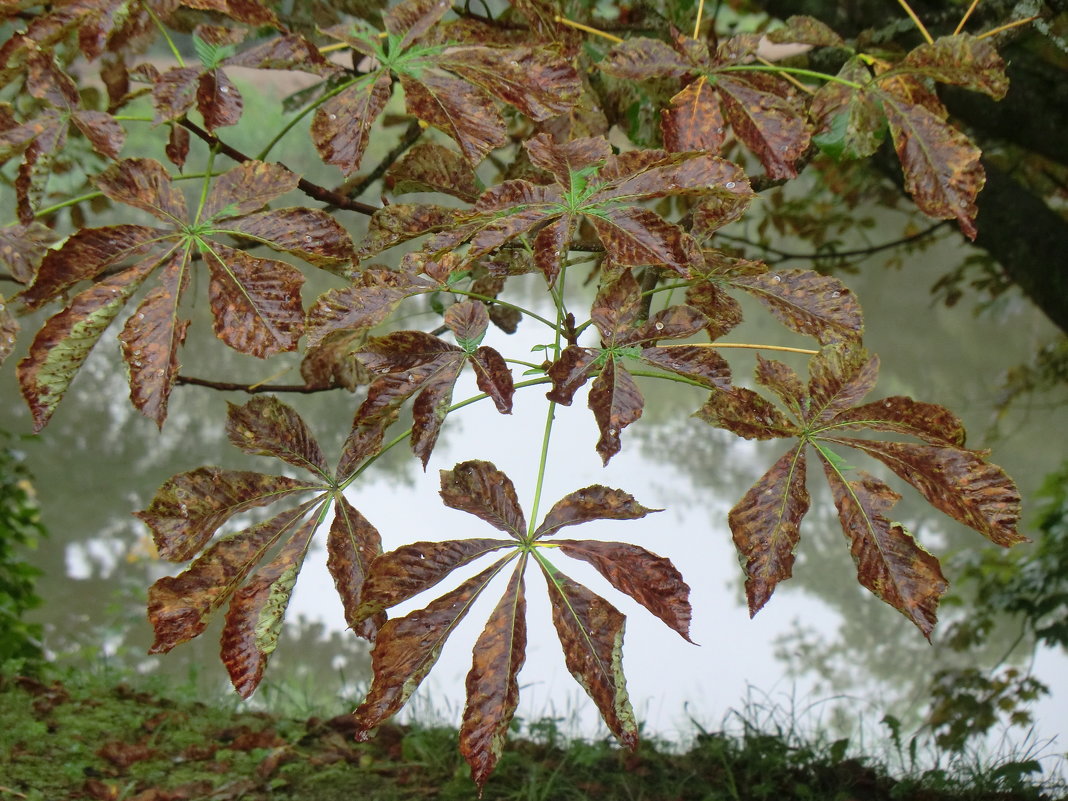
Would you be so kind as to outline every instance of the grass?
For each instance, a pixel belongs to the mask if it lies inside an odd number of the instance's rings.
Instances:
[[[448,801],[475,798],[475,789],[457,749],[457,731],[442,726],[384,725],[368,743],[354,742],[351,716],[296,718],[279,717],[234,703],[206,703],[180,691],[172,695],[72,674],[64,679],[0,678],[0,799],[34,801],[191,801],[195,799],[270,801],[395,801],[433,798]],[[646,739],[635,753],[619,749],[613,742],[568,739],[555,719],[527,723],[512,739],[485,791],[485,798],[521,801],[566,801],[591,798],[660,801],[792,801],[890,801],[897,798],[924,801],[1035,801],[1066,798],[1064,785],[1054,780],[1036,783],[1023,761],[1010,761],[974,770],[931,769],[893,777],[883,762],[847,755],[844,742],[807,741],[793,729],[750,717],[737,733],[700,731],[686,748]]]

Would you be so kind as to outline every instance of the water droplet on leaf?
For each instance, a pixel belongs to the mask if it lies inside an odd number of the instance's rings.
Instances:
[[[728,189],[734,189],[736,185],[736,181],[729,181],[724,185]]]
[[[665,327],[663,322],[659,321],[657,321],[654,326],[655,330],[662,331]]]
[[[772,277],[772,279],[773,283],[777,283],[775,284],[781,283],[781,277],[777,275],[776,275]]]

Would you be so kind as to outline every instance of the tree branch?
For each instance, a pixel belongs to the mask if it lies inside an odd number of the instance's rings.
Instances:
[[[350,199],[343,195],[313,183],[301,177],[298,182],[298,187],[306,194],[312,198],[331,205],[335,208],[358,212],[367,215],[371,215],[379,209],[374,206]],[[253,160],[250,156],[225,143],[216,136],[187,119],[181,119],[180,124],[210,146],[217,147],[220,152],[234,160],[242,163]]]
[[[178,385],[187,385],[204,387],[220,391],[238,391],[253,394],[277,392],[282,393],[289,393],[310,394],[344,388],[340,385],[312,386],[305,384],[294,385],[274,384],[245,384],[230,382],[217,381],[179,374],[174,381]]]

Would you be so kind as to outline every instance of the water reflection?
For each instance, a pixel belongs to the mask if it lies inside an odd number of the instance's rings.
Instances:
[[[901,717],[935,667],[951,657],[930,646],[907,620],[860,588],[828,494],[814,491],[792,580],[781,585],[769,605],[751,622],[745,610],[740,573],[725,514],[784,448],[780,445],[739,441],[688,416],[702,401],[702,393],[672,384],[642,380],[647,412],[624,433],[624,450],[605,470],[593,448],[598,436],[583,397],[558,411],[542,510],[568,492],[596,482],[626,489],[643,504],[668,510],[640,521],[590,525],[582,536],[633,541],[676,561],[693,589],[695,649],[579,563],[559,561],[563,571],[606,595],[629,617],[624,659],[632,697],[649,730],[669,735],[689,729],[688,716],[714,723],[753,686],[813,698],[833,693],[878,694],[877,715],[891,705]],[[144,669],[184,676],[194,670],[205,688],[218,688],[226,679],[217,657],[217,626],[163,658],[143,656],[152,636],[144,616],[145,588],[178,568],[152,559],[144,527],[128,513],[145,506],[164,479],[203,464],[272,471],[277,463],[240,454],[221,435],[227,400],[243,402],[243,396],[187,387],[176,389],[163,433],[131,409],[113,338],[104,337],[44,435],[25,444],[52,538],[35,556],[46,577],[39,590],[48,602],[37,618],[48,626],[47,646],[55,653],[94,652]],[[1023,302],[978,319],[965,309],[930,308],[921,264],[897,273],[873,269],[847,279],[866,306],[869,346],[883,357],[883,374],[875,397],[901,393],[946,405],[963,415],[978,448],[991,410],[990,391],[1004,368],[1025,360],[1036,339],[1049,329]],[[529,504],[545,411],[541,388],[518,393],[513,415],[504,417],[474,406],[449,419],[425,476],[402,447],[352,488],[349,499],[382,532],[388,548],[414,540],[488,535],[473,517],[443,507],[437,495],[437,471],[469,458],[490,459],[513,478],[524,507]],[[349,697],[367,676],[364,645],[348,636],[321,548],[310,555],[291,607],[291,620],[269,669],[261,704],[289,695],[310,705],[339,694]],[[531,634],[521,716],[582,710],[573,722],[587,733],[597,731],[595,717],[563,666],[538,579],[529,587]],[[1062,408],[1035,420],[1018,413],[1007,428],[1013,435],[996,443],[996,460],[1030,493],[1064,455],[1049,444],[1048,430],[1068,430],[1068,416]],[[486,601],[454,636],[418,701],[435,709],[459,709],[472,644],[491,606]],[[875,470],[906,497],[895,513],[928,548],[943,558],[957,549],[981,547],[984,540],[927,508],[882,469]],[[195,320],[183,360],[226,380],[261,379],[260,367],[215,342],[205,320]],[[328,453],[335,453],[359,398],[339,392],[285,399],[306,416]],[[486,342],[522,359],[546,334],[527,320],[514,338],[493,331]],[[755,309],[745,327],[731,334],[732,341],[789,342],[779,326]],[[16,432],[30,427],[8,364],[0,374],[0,396],[11,411],[3,423]],[[1063,731],[1066,698],[1054,675],[1045,677],[1057,694],[1043,709],[1039,728],[1048,735]],[[752,372],[753,356],[733,351],[729,357],[741,383]],[[932,252],[932,261],[958,259],[960,254]],[[476,392],[467,377],[455,398]],[[803,371],[803,357],[782,357]]]

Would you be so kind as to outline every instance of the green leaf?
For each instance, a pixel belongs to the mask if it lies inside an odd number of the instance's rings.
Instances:
[[[214,69],[220,65],[222,61],[233,55],[236,51],[236,45],[232,44],[213,43],[201,38],[194,32],[192,40],[195,53],[203,66],[207,69]]]

